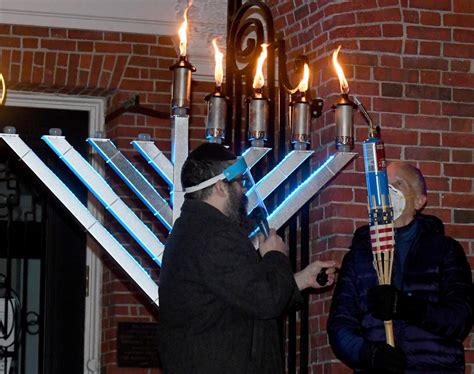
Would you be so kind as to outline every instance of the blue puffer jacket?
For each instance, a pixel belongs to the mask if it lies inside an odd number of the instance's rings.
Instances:
[[[406,259],[403,274],[400,274],[400,267],[394,264],[393,276],[401,280],[401,289],[408,294],[427,303],[426,315],[420,325],[413,325],[401,320],[394,320],[395,344],[403,350],[407,357],[407,373],[464,373],[464,354],[462,342],[470,332],[472,324],[472,290],[471,271],[462,247],[457,241],[444,235],[442,223],[435,217],[419,215],[416,217],[417,233]],[[386,342],[383,322],[373,317],[367,309],[367,291],[378,284],[377,278],[372,263],[372,256],[368,226],[363,226],[355,232],[350,250],[344,258],[332,301],[327,329],[331,346],[337,357],[358,373],[363,373],[366,365],[361,359],[363,351],[369,349],[372,342]]]

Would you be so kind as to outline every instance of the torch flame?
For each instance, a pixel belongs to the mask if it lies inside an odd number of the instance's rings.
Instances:
[[[217,38],[214,38],[212,41],[213,46],[215,50],[215,78],[216,86],[219,87],[221,86],[223,79],[223,54],[219,50],[216,42]]]
[[[303,77],[298,86],[298,90],[302,93],[306,92],[308,90],[309,76],[309,67],[307,63],[305,63],[304,66],[304,72]]]
[[[0,80],[2,88],[0,99],[0,105],[3,104],[4,99],[5,97],[6,91],[6,87],[4,79],[3,74],[0,73]]]
[[[192,4],[192,1],[190,1],[184,11],[184,20],[178,31],[180,41],[179,46],[180,52],[180,56],[186,56],[187,40],[187,13]]]
[[[333,63],[337,73],[339,80],[341,93],[343,93],[347,94],[349,91],[349,86],[344,74],[344,73],[341,67],[337,61],[337,57],[340,49],[342,49],[340,45],[337,50],[333,53]]]
[[[262,44],[261,47],[262,47],[262,51],[259,57],[257,62],[257,66],[255,76],[253,82],[253,88],[256,89],[261,89],[264,85],[263,65],[265,60],[267,57],[267,48],[270,44]]]

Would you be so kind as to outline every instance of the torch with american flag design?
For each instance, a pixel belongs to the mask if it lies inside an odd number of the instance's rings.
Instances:
[[[378,278],[379,284],[383,285],[391,283],[395,243],[395,237],[393,219],[393,209],[390,200],[384,148],[384,144],[379,136],[379,128],[373,125],[371,118],[360,101],[354,96],[354,101],[362,114],[368,122],[370,127],[369,138],[363,142],[363,149],[368,197],[370,236],[373,256],[373,264]],[[384,321],[387,344],[394,346],[393,324],[392,321]]]

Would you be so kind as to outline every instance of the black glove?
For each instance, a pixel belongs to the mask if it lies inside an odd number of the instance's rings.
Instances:
[[[374,317],[383,320],[401,319],[413,322],[417,322],[422,321],[426,313],[426,305],[424,302],[407,295],[392,285],[380,285],[370,289],[367,294],[368,302],[368,308]]]
[[[361,353],[361,359],[364,365],[370,369],[369,372],[374,373],[403,374],[406,367],[406,357],[404,353],[400,348],[391,346],[384,343],[371,343],[364,347]]]

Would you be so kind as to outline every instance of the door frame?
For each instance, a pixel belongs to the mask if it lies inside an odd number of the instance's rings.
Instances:
[[[84,374],[98,374],[100,370],[100,354],[102,290],[102,282],[103,266],[100,256],[100,248],[88,235],[86,247],[86,263],[88,278],[88,291],[86,295],[85,304],[84,347]],[[103,97],[81,96],[41,93],[9,90],[4,103],[5,106],[68,110],[87,111],[89,115],[88,132],[89,136],[93,137],[95,132],[105,130],[105,117],[106,99]],[[90,192],[87,201],[87,207],[96,218],[101,222],[103,221],[103,210],[90,197]],[[104,170],[103,165],[93,156],[90,163],[102,174]]]

